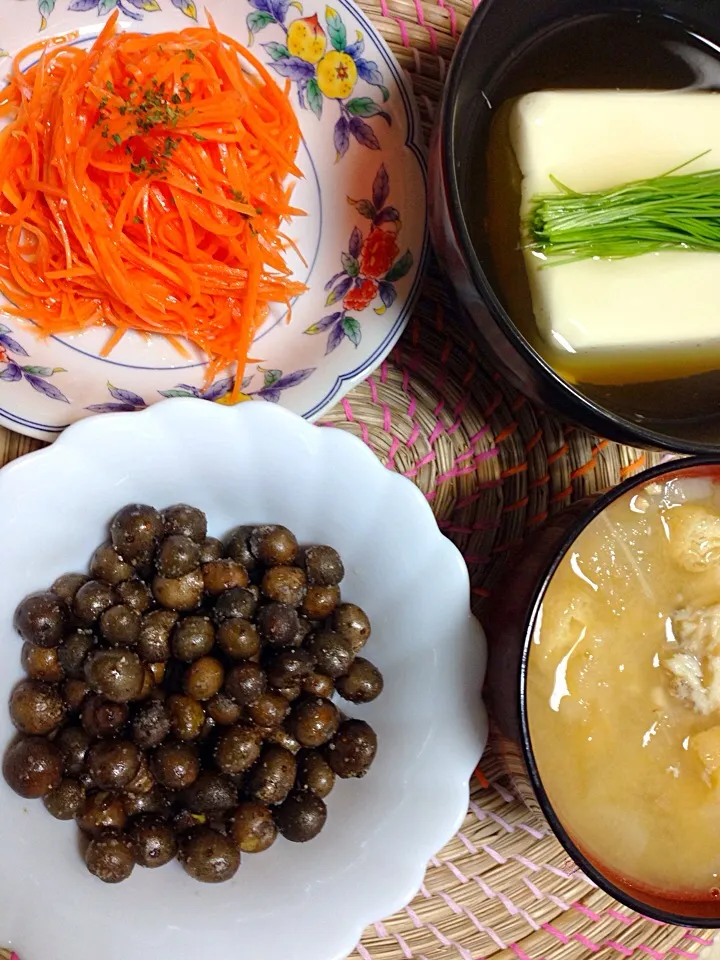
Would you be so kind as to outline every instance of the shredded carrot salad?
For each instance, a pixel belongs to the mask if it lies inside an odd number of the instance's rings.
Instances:
[[[117,32],[115,13],[89,50],[70,44],[36,43],[17,54],[7,86],[0,91],[0,118],[9,118],[0,133],[0,290],[11,303],[4,311],[33,320],[42,335],[75,332],[97,325],[114,326],[106,352],[129,330],[166,335],[182,351],[182,337],[198,345],[209,356],[208,381],[226,366],[236,364],[235,394],[239,393],[243,369],[255,334],[267,316],[270,303],[287,304],[305,288],[292,278],[284,257],[293,243],[282,231],[283,223],[301,211],[292,208],[290,178],[301,175],[295,162],[301,135],[289,98],[289,80],[281,90],[262,65],[243,46],[210,26],[148,36]],[[33,53],[42,51],[38,63],[23,72],[21,65]]]

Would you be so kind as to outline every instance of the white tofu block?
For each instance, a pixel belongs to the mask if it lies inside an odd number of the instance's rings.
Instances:
[[[720,167],[720,94],[696,92],[550,91],[529,94],[518,99],[511,112],[510,139],[522,175],[521,216],[525,216],[535,195],[555,191],[550,175],[577,191],[603,190],[633,180],[660,175],[702,153],[711,151],[684,169],[685,173]],[[541,269],[537,255],[524,251],[536,321],[544,339],[572,352],[677,346],[687,347],[720,339],[720,254],[666,251],[617,261],[589,260]]]

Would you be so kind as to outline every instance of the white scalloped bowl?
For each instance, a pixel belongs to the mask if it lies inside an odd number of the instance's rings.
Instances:
[[[219,537],[239,522],[281,522],[294,530],[302,542],[330,542],[342,553],[347,571],[342,592],[367,610],[374,626],[366,655],[381,667],[386,683],[383,695],[371,705],[342,708],[371,722],[380,737],[377,759],[364,780],[339,782],[328,800],[328,822],[314,841],[300,845],[281,840],[264,855],[246,857],[232,882],[209,887],[190,880],[176,863],[156,871],[137,868],[127,882],[106,887],[88,873],[79,855],[76,826],[52,820],[40,801],[23,801],[0,782],[0,935],[25,960],[169,960],[203,956],[218,960],[337,960],[351,951],[366,925],[408,903],[421,884],[426,862],[458,829],[468,806],[468,779],[482,751],[488,730],[481,695],[486,659],[485,637],[469,609],[469,577],[459,552],[439,531],[425,498],[411,482],[387,470],[360,441],[339,430],[315,427],[271,404],[247,403],[231,409],[197,400],[169,400],[142,412],[92,418],[71,426],[52,447],[27,456],[0,471],[3,534],[0,550],[0,704],[6,705],[11,687],[20,676],[20,643],[12,628],[13,609],[25,594],[47,586],[62,572],[85,569],[92,550],[103,539],[109,517],[121,506],[134,500],[161,506],[184,500],[207,511],[210,533]],[[13,731],[4,705],[0,709],[0,744],[8,744]]]

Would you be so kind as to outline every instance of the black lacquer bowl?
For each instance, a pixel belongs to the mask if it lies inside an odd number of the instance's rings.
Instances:
[[[492,258],[483,224],[484,160],[492,117],[501,100],[508,75],[520,75],[522,57],[533,57],[533,74],[512,94],[577,85],[570,79],[578,70],[578,50],[568,49],[563,57],[545,63],[534,51],[549,32],[566,29],[572,23],[609,15],[625,18],[628,28],[618,31],[614,42],[597,45],[597,82],[592,85],[606,89],[627,86],[628,76],[636,78],[633,87],[678,88],[677,74],[665,85],[662,58],[634,58],[634,37],[660,17],[689,37],[711,57],[720,57],[720,4],[715,0],[532,0],[482,0],[461,38],[447,80],[442,106],[433,141],[431,163],[431,225],[436,251],[461,300],[490,352],[514,384],[535,400],[588,429],[619,442],[696,453],[720,452],[720,373],[617,387],[573,386],[556,373],[523,336],[503,302],[501,292],[493,277]],[[667,59],[667,77],[678,67]],[[642,83],[644,68],[650,80]]]
[[[589,523],[614,501],[634,488],[642,488],[650,482],[668,480],[679,475],[712,476],[717,482],[720,477],[720,457],[698,456],[656,466],[630,479],[606,494],[576,502],[572,507],[551,519],[530,538],[507,568],[508,572],[493,591],[493,609],[485,624],[489,648],[489,661],[485,697],[491,717],[491,742],[517,792],[531,809],[544,815],[558,839],[573,860],[604,891],[637,912],[663,922],[700,927],[720,927],[720,897],[701,900],[695,897],[642,888],[615,874],[583,850],[581,841],[570,836],[554,811],[535,759],[529,728],[526,691],[528,667],[534,630],[546,590],[563,558]],[[612,763],[607,769],[612,776]]]

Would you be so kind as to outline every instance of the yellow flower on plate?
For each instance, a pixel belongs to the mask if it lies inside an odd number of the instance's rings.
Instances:
[[[350,95],[358,79],[357,65],[348,53],[333,50],[321,59],[317,67],[317,82],[322,93],[328,98],[343,99]]]
[[[317,15],[293,21],[288,29],[287,38],[287,48],[292,55],[311,63],[316,63],[321,60],[325,51],[326,43],[326,35],[319,23]]]
[[[216,404],[231,406],[243,402],[253,400],[250,396],[241,392],[236,399],[232,399],[232,393],[230,392],[214,401]]]

